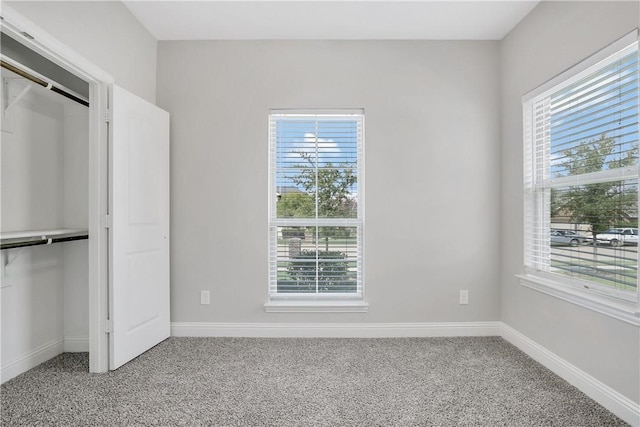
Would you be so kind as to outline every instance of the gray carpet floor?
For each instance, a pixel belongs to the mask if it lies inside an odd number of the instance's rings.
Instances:
[[[620,419],[498,336],[453,338],[342,339],[178,338],[170,338],[116,371],[105,374],[89,374],[87,353],[65,353],[5,383],[1,388],[1,420],[3,426],[394,426],[601,426],[626,425]]]

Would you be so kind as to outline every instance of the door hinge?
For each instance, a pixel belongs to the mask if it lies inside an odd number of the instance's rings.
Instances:
[[[104,228],[108,229],[112,228],[112,219],[111,215],[107,214],[105,217]]]
[[[104,329],[105,333],[112,333],[113,331],[113,322],[111,319],[107,319],[105,320]]]
[[[113,119],[112,110],[109,108],[108,107],[105,111],[105,122],[107,123],[111,123]]]

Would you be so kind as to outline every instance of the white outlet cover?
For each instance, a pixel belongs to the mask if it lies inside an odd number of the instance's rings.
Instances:
[[[467,290],[460,290],[459,297],[459,304],[466,305],[469,303],[469,291]]]
[[[206,305],[210,304],[210,292],[208,291],[206,291],[202,290],[200,296],[200,304],[202,305]]]

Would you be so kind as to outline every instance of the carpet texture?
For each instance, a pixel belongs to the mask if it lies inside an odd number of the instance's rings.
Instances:
[[[460,426],[471,425],[494,426],[617,426],[626,424],[591,399],[499,337],[465,337],[459,338],[329,339],[193,338],[170,338],[116,371],[105,374],[89,374],[87,353],[65,353],[5,383],[1,388],[1,420],[3,426],[396,426]]]

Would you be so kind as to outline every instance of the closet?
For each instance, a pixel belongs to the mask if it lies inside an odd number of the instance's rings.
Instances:
[[[1,377],[2,383],[62,352],[89,351],[89,372],[98,373],[116,369],[170,336],[169,268],[169,114],[146,100],[116,85],[113,77],[17,14],[10,6],[4,6],[0,22],[1,38],[2,80],[0,99],[1,131],[1,201],[0,210],[1,266],[0,281],[1,325]]]
[[[0,227],[1,249],[1,353],[3,382],[31,367],[65,351],[89,351],[88,259],[89,123],[88,84],[27,49],[9,36],[2,34],[1,153],[0,161],[1,181]]]

